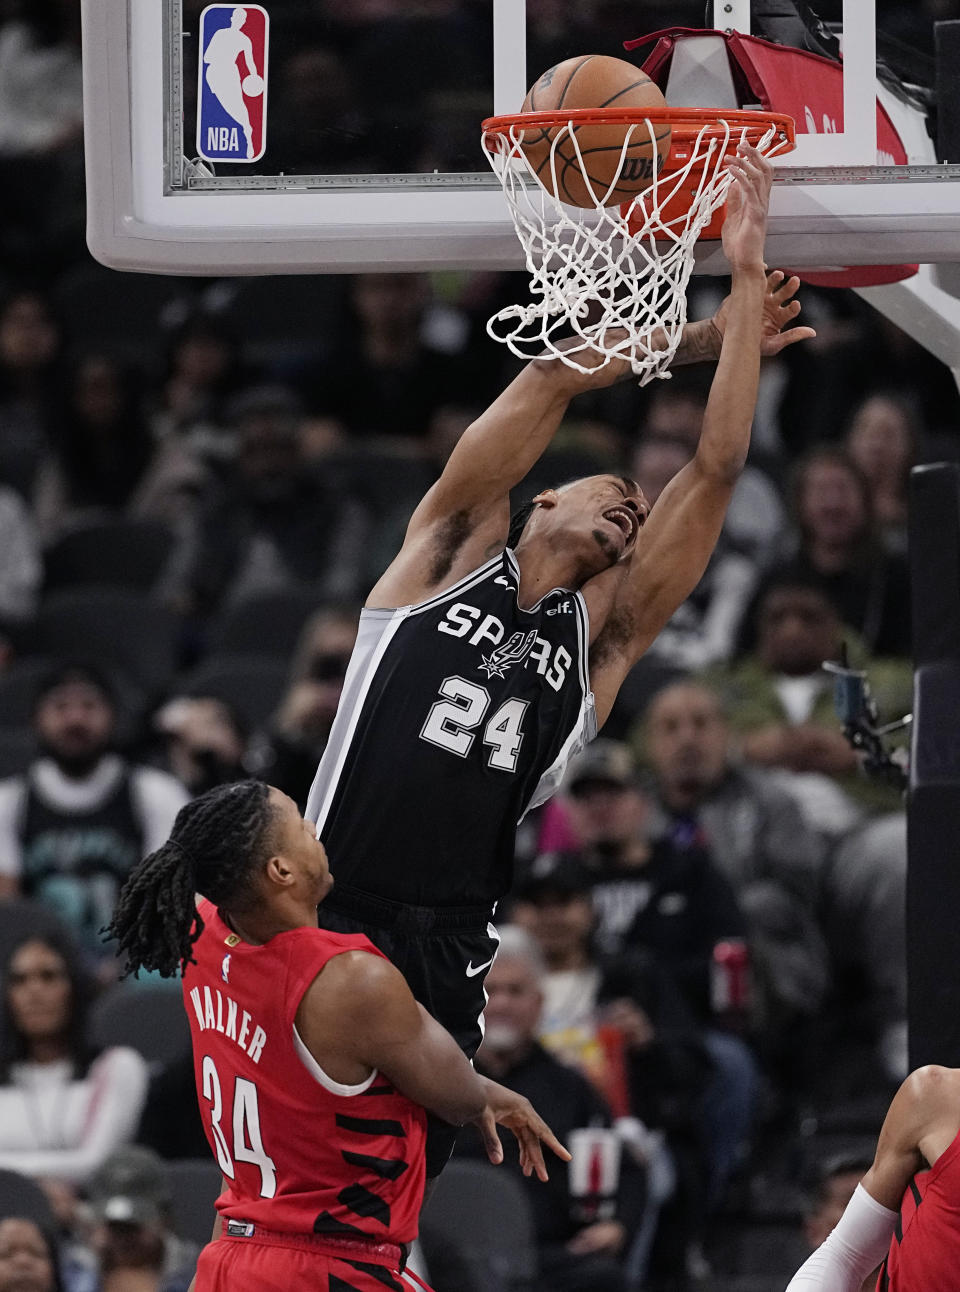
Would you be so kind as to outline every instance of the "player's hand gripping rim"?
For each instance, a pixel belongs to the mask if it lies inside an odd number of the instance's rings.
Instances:
[[[738,147],[736,154],[728,159],[727,167],[734,180],[728,191],[724,222],[721,236],[724,252],[733,271],[764,269],[763,254],[768,209],[773,176],[773,167],[755,148],[743,141]]]
[[[546,1145],[561,1161],[570,1162],[571,1156],[526,1098],[482,1076],[488,1102],[479,1117],[474,1120],[490,1162],[498,1166],[503,1160],[503,1150],[496,1128],[498,1124],[510,1130],[518,1142],[520,1166],[525,1177],[535,1174],[544,1183],[549,1178],[541,1146]]]

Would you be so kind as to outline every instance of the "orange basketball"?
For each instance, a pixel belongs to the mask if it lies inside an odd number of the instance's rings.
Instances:
[[[560,139],[555,156],[556,187],[550,157],[554,136],[564,127],[525,129],[519,143],[543,186],[563,202],[592,209],[596,204],[583,178],[586,171],[597,198],[607,207],[621,204],[649,186],[655,169],[669,152],[671,131],[668,123],[658,122],[654,124],[655,146],[644,123],[635,126],[615,188],[605,195],[616,174],[628,126],[621,123],[576,126],[575,131],[583,166],[568,133]],[[660,90],[639,68],[623,60],[603,55],[585,55],[565,60],[546,71],[530,89],[520,111],[553,111],[565,108],[650,108],[667,106]]]

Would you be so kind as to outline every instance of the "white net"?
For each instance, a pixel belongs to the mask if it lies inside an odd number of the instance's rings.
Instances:
[[[628,151],[649,136],[651,157],[656,154],[656,125],[649,118],[626,124],[619,162],[606,190],[597,190],[588,177],[573,121],[555,128],[549,161],[552,188],[558,189],[557,171],[565,166],[562,154],[574,152],[596,209],[565,206],[544,187],[520,146],[525,130],[518,124],[483,133],[484,152],[502,185],[525,253],[532,300],[529,304],[504,307],[488,321],[487,332],[523,360],[546,353],[583,372],[597,366],[580,362],[588,351],[602,356],[602,365],[616,359],[628,359],[642,386],[656,377],[666,377],[686,320],[686,289],[693,268],[695,243],[725,199],[733,177],[723,162],[741,136],[742,128],[719,117],[702,125],[681,164],[655,174],[650,186],[624,207],[602,204],[615,191]],[[764,156],[782,150],[783,133],[772,123],[755,145]]]

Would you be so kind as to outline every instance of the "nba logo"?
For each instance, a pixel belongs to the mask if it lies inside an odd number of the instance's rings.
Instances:
[[[248,163],[257,161],[265,152],[269,17],[260,5],[209,4],[201,13],[197,129],[197,151],[204,160]]]

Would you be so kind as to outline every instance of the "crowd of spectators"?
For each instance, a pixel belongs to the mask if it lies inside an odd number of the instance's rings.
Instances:
[[[514,361],[484,335],[486,316],[527,289],[520,276],[474,272],[274,280],[272,313],[253,281],[151,280],[99,270],[83,250],[79,26],[73,0],[2,0],[0,7],[0,576],[0,1166],[43,1181],[48,1210],[0,1211],[0,1286],[26,1268],[36,1288],[123,1292],[125,1268],[152,1292],[177,1292],[190,1261],[167,1228],[161,1158],[204,1154],[187,1053],[149,1069],[134,1048],[93,1043],[88,1006],[116,990],[114,958],[99,936],[129,866],[163,840],[181,803],[214,785],[255,774],[304,801],[334,716],[363,598],[398,546],[409,514],[467,425],[515,372]],[[628,679],[603,737],[578,760],[558,797],[523,822],[479,1067],[527,1092],[560,1134],[619,1127],[620,1177],[602,1206],[575,1198],[565,1168],[529,1192],[541,1268],[550,1288],[681,1288],[702,1269],[712,1220],[741,1195],[772,1144],[793,1143],[842,1092],[887,1089],[905,1074],[904,813],[896,791],[867,781],[838,728],[822,663],[847,645],[854,663],[867,667],[885,720],[898,718],[911,704],[907,481],[913,463],[960,456],[960,400],[947,370],[852,294],[803,289],[804,314],[819,336],[764,363],[752,454],[702,582]],[[273,6],[273,145],[290,171],[477,169],[475,121],[489,110],[487,0],[277,1]],[[517,498],[573,475],[616,469],[638,477],[652,505],[696,448],[711,374],[693,368],[643,391],[630,383],[582,397]],[[532,68],[589,46],[611,53],[639,28],[702,20],[702,4],[528,1]],[[881,3],[883,28],[924,47],[933,16],[955,16],[956,5]],[[693,280],[691,315],[709,314],[720,301],[716,282]],[[47,918],[16,937],[1,920],[4,908]],[[825,1175],[813,1212],[826,1210],[843,1172]],[[149,1010],[159,984],[130,984]],[[111,1218],[108,1201],[121,1195],[133,1210]]]

